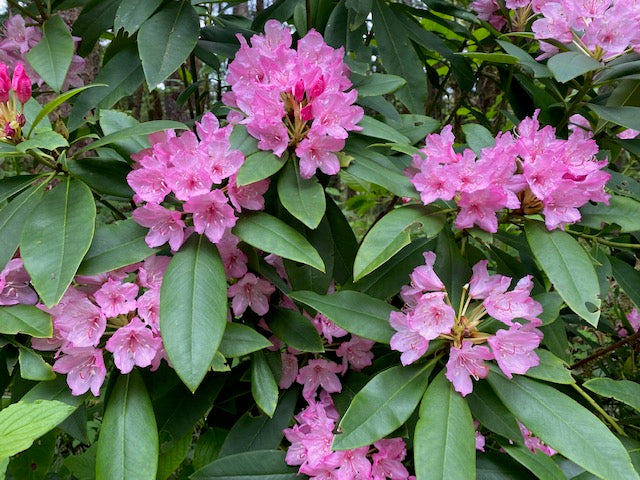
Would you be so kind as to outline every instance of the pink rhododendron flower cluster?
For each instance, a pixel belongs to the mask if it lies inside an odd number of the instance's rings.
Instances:
[[[450,303],[444,286],[433,270],[436,255],[432,252],[424,252],[425,265],[417,267],[411,275],[411,285],[404,286],[401,292],[405,305],[402,311],[391,312],[390,324],[396,331],[390,342],[391,348],[401,352],[401,361],[404,366],[413,363],[425,354],[432,339],[443,339],[451,343],[446,376],[463,397],[472,392],[473,387],[471,379],[487,378],[489,368],[485,361],[495,360],[504,374],[510,379],[514,373],[523,375],[530,368],[538,365],[539,359],[534,350],[540,345],[543,335],[537,328],[542,322],[537,318],[542,312],[542,306],[530,297],[533,285],[530,275],[518,281],[514,289],[509,291],[512,278],[500,275],[488,275],[486,259],[473,266],[473,274],[469,283],[464,288],[459,312],[455,312]],[[507,326],[492,335],[479,330],[487,314]],[[522,324],[514,319],[527,320]]]
[[[53,336],[48,339],[32,339],[32,346],[40,350],[56,350],[56,361],[52,367],[55,372],[67,374],[67,382],[74,395],[80,395],[90,390],[97,397],[106,375],[103,354],[105,350],[112,353],[115,366],[124,374],[131,372],[134,366],[158,368],[162,359],[166,357],[162,342],[159,323],[160,291],[163,276],[170,258],[163,256],[152,256],[141,263],[122,268],[105,274],[89,277],[75,276],[75,285],[70,286],[58,304],[49,309],[41,305],[39,307],[51,314],[53,325]]]
[[[23,263],[21,258],[14,258],[8,262],[4,269],[0,273],[0,306],[8,306],[20,304],[33,305],[38,304],[38,295],[30,285],[30,277],[24,268]]]
[[[24,62],[25,54],[40,42],[42,35],[41,29],[36,26],[27,26],[24,18],[19,15],[15,15],[8,18],[5,23],[0,40],[0,61],[11,67],[16,67],[19,63]],[[62,88],[64,91],[70,87],[81,87],[84,83],[80,75],[84,70],[84,58],[74,54]],[[43,80],[31,66],[27,63],[24,67],[29,77],[40,86],[43,84]],[[77,37],[73,37],[76,43],[81,39]]]
[[[245,186],[237,186],[236,175],[244,160],[243,154],[238,150],[230,150],[229,139],[232,129],[231,125],[221,128],[216,117],[207,112],[200,123],[196,123],[198,136],[189,130],[178,137],[172,129],[148,136],[152,147],[132,156],[136,162],[133,171],[128,174],[127,181],[135,192],[134,201],[142,205],[133,212],[134,221],[150,229],[145,241],[151,247],[158,247],[168,242],[172,250],[177,251],[191,231],[203,234],[213,243],[218,245],[232,270],[240,276],[247,270],[235,264],[244,255],[236,252],[237,239],[229,232],[236,222],[236,213],[243,209],[258,210],[264,208],[264,200],[262,196],[268,187],[268,179]]]
[[[566,224],[578,222],[581,217],[578,208],[591,201],[608,203],[609,196],[603,189],[611,175],[601,170],[609,162],[596,160],[597,144],[581,130],[573,131],[567,140],[557,139],[552,126],[539,127],[537,110],[533,117],[524,119],[517,128],[517,135],[503,132],[497,136],[495,145],[482,150],[479,158],[469,149],[457,154],[453,149],[454,138],[451,126],[446,126],[441,133],[427,136],[425,145],[420,154],[414,154],[412,164],[406,171],[425,205],[438,199],[455,201],[459,209],[455,224],[460,230],[475,225],[489,232],[496,232],[498,227],[497,211],[508,209],[520,214],[544,213],[547,229],[563,228]]]
[[[22,136],[21,129],[25,125],[26,121],[24,114],[24,104],[31,98],[32,92],[31,80],[25,71],[22,63],[18,62],[14,69],[12,77],[10,79],[8,68],[4,63],[0,62],[0,141],[15,143],[22,141]],[[9,94],[13,90],[13,95]]]
[[[574,44],[579,50],[598,60],[608,61],[624,53],[632,51],[640,52],[640,31],[636,28],[629,28],[629,25],[638,25],[640,21],[640,4],[635,1],[614,1],[610,0],[596,1],[568,0],[506,0],[505,5],[508,10],[515,11],[511,23],[518,31],[530,21],[532,16],[536,18],[531,27],[536,39],[541,40],[541,48],[544,53],[539,59],[551,56],[559,51],[557,47],[545,41],[551,39],[566,45]],[[507,23],[497,0],[474,0],[472,6],[480,18],[489,21],[495,28],[500,29]]]
[[[232,89],[222,97],[225,104],[237,108],[247,117],[239,121],[247,126],[248,132],[259,140],[259,149],[272,151],[280,157],[288,147],[294,149],[299,161],[300,174],[304,178],[310,178],[318,169],[327,174],[336,174],[341,167],[336,153],[343,149],[349,131],[358,130],[357,124],[363,116],[363,109],[353,104],[357,97],[357,90],[346,91],[351,85],[348,75],[350,71],[343,60],[344,52],[342,47],[336,50],[327,45],[320,34],[313,30],[297,42],[297,49],[291,48],[292,37],[287,27],[275,20],[269,20],[265,25],[265,34],[252,36],[250,47],[242,35],[238,35],[241,46],[234,59],[229,65],[227,79]]]

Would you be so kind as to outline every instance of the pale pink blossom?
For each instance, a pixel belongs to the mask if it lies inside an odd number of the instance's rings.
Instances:
[[[454,325],[455,321],[455,313],[452,307],[445,302],[446,292],[431,292],[423,295],[419,298],[417,304],[413,310],[407,314],[407,324],[410,329],[420,334],[424,339],[429,340],[435,339],[441,334],[446,334],[450,332]]]
[[[321,387],[326,391],[330,393],[340,392],[342,388],[341,382],[336,374],[342,372],[342,368],[336,363],[323,359],[311,359],[307,365],[299,369],[299,372],[296,378],[297,382],[303,385],[303,397],[309,401],[315,397],[317,388]]]
[[[520,421],[516,419],[524,440],[525,446],[534,454],[539,451],[548,456],[552,456],[557,453],[554,449],[546,445],[538,438],[533,435]]]
[[[109,278],[93,295],[96,302],[101,308],[102,312],[105,317],[114,317],[122,314],[126,314],[136,309],[136,298],[138,294],[139,287],[132,283],[122,283]]]
[[[336,351],[336,355],[343,359],[343,365],[345,373],[348,368],[352,370],[358,371],[370,365],[374,356],[370,349],[375,345],[374,341],[362,338],[354,335],[348,342],[342,342]]]
[[[390,338],[390,347],[394,350],[398,351],[402,353],[400,358],[402,365],[407,365],[412,363],[419,359],[427,351],[429,344],[429,340],[425,338],[409,326],[407,317],[403,312],[392,311],[390,314],[390,324],[397,332]]]
[[[227,198],[223,192],[219,190],[215,190],[204,194],[192,197],[184,203],[183,208],[185,212],[192,213],[194,228],[197,233],[206,235],[209,240],[213,243],[218,242],[223,236],[226,230],[232,228],[236,222],[236,218],[233,209],[227,202]]]
[[[543,311],[541,304],[532,299],[530,295],[533,286],[532,277],[529,275],[519,280],[514,290],[506,292],[493,291],[489,295],[483,302],[483,304],[489,314],[493,317],[509,326],[513,325],[512,319],[519,318],[530,320],[536,319]]]
[[[130,373],[134,366],[145,367],[151,365],[158,351],[162,346],[161,338],[154,335],[151,329],[147,328],[138,317],[134,317],[126,326],[120,327],[106,343],[106,349],[113,353],[114,362],[117,368],[124,374]]]
[[[157,255],[153,255],[144,260],[144,261],[138,270],[137,282],[142,287],[149,289],[153,289],[160,288],[165,271],[169,264],[171,257]]]
[[[66,350],[64,354],[57,359],[52,368],[54,372],[59,373],[67,374],[67,384],[71,389],[74,396],[82,395],[90,389],[94,396],[99,396],[101,387],[106,375],[106,369],[104,363],[101,349],[90,347],[83,348],[73,348]]]
[[[407,480],[409,475],[408,471],[402,463],[407,454],[405,442],[400,438],[393,438],[389,439],[383,439],[376,441],[373,445],[378,451],[372,455],[372,461],[371,480],[384,480],[388,479],[395,480]]]
[[[139,224],[151,229],[145,238],[147,245],[152,248],[160,246],[168,242],[172,250],[177,251],[183,243],[185,235],[184,231],[185,225],[181,218],[181,213],[177,211],[167,209],[159,205],[152,203],[147,204],[134,210],[132,214],[134,220]]]
[[[464,340],[460,347],[451,346],[449,359],[446,365],[446,377],[453,385],[455,390],[463,396],[465,396],[472,392],[473,388],[471,377],[473,377],[476,381],[481,378],[485,378],[489,373],[489,367],[483,362],[494,358],[490,350],[485,346],[473,345],[472,341]]]
[[[469,295],[475,299],[484,299],[492,294],[503,293],[508,289],[512,278],[500,275],[489,275],[487,270],[488,260],[482,260],[475,264],[472,269],[473,273],[469,283]]]
[[[525,326],[515,323],[507,330],[501,329],[488,339],[488,343],[492,350],[494,357],[503,373],[510,379],[513,373],[520,374],[525,374],[531,368],[539,365],[539,358],[534,351],[539,345],[542,339],[542,333],[535,328],[532,328],[528,325]]]
[[[271,283],[264,279],[258,277],[252,273],[248,273],[236,283],[232,285],[228,288],[228,297],[232,299],[232,308],[235,316],[242,315],[248,306],[258,315],[265,315],[269,309],[269,296],[275,292],[275,288]]]
[[[25,269],[21,258],[11,259],[0,273],[0,305],[13,305],[20,304],[35,305],[38,301],[38,295],[30,285],[30,277]]]
[[[295,381],[298,374],[298,361],[295,355],[285,351],[281,352],[281,358],[282,370],[281,377],[279,381],[279,388],[284,389],[288,389]]]

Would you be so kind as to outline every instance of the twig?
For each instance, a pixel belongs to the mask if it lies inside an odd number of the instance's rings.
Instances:
[[[631,343],[639,339],[640,339],[640,329],[639,331],[630,336],[620,340],[609,346],[596,352],[593,354],[581,360],[570,366],[570,369],[576,369],[598,358],[603,356],[616,349],[628,343]]]

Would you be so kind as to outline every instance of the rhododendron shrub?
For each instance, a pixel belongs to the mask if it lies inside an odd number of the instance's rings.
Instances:
[[[80,2],[11,0],[0,32],[0,479],[237,479],[385,480],[569,478],[638,479],[638,450],[640,230],[638,2],[473,1],[477,15],[448,0],[423,5],[381,0],[366,2],[208,2],[127,0]]]

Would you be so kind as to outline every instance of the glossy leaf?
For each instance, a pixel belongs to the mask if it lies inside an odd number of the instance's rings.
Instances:
[[[555,55],[548,60],[547,65],[553,75],[559,82],[564,83],[588,72],[596,70],[602,67],[601,63],[589,56],[581,52],[563,52]]]
[[[55,400],[37,400],[33,402],[20,401],[0,410],[0,458],[9,457],[29,448],[35,440],[55,427],[72,413],[77,408]]]
[[[581,317],[593,326],[597,325],[600,313],[599,285],[596,273],[589,257],[578,242],[568,234],[559,230],[547,231],[543,224],[539,222],[528,222],[525,227],[526,236],[530,246],[538,262],[568,306]]]
[[[283,309],[278,308],[271,311],[268,320],[268,324],[272,332],[281,340],[290,346],[302,352],[324,352],[322,340],[314,326],[307,318],[293,310]]]
[[[134,195],[134,192],[126,181],[126,176],[131,170],[130,166],[126,163],[119,160],[104,158],[83,158],[69,163],[69,172],[75,177],[80,179],[95,191],[100,193],[128,199]]]
[[[374,73],[365,77],[361,80],[355,83],[354,87],[358,92],[358,97],[365,97],[382,95],[392,93],[407,84],[406,80],[399,76],[387,74]]]
[[[640,107],[632,106],[606,106],[587,103],[586,106],[598,115],[601,119],[632,129],[640,129]]]
[[[443,218],[435,212],[431,212],[422,207],[413,205],[398,208],[391,211],[377,222],[366,235],[357,253],[354,264],[354,281],[357,281],[383,264],[410,242],[410,229],[413,224],[420,223],[425,234],[429,237],[436,235],[444,225]]]
[[[466,142],[471,149],[478,155],[480,155],[481,150],[488,147],[492,147],[495,143],[495,138],[490,131],[481,125],[472,123],[462,125],[462,130],[465,135]]]
[[[614,278],[620,287],[638,307],[640,305],[640,290],[637,285],[640,285],[640,273],[631,266],[616,257],[608,256],[608,259],[611,265],[612,273]]]
[[[436,260],[434,266],[435,272],[447,288],[448,296],[454,309],[457,309],[460,304],[463,287],[469,280],[471,276],[471,271],[466,260],[464,260],[453,236],[449,230],[445,229],[437,238],[436,251]]]
[[[276,159],[280,159],[271,152],[259,150],[258,145],[258,140],[249,134],[246,126],[239,124],[234,126],[234,127],[229,138],[230,150],[239,150],[246,156],[245,161],[244,166],[248,160],[248,157],[255,153],[261,153],[273,155]],[[261,162],[255,159],[253,167],[258,168]],[[241,166],[238,176],[240,176],[243,169]],[[281,158],[286,158],[287,153],[285,152]],[[247,183],[252,183],[257,180],[253,180]],[[239,182],[240,185],[245,184]],[[250,174],[250,171],[245,173]]]
[[[358,124],[362,129],[359,133],[366,136],[382,139],[402,144],[409,144],[410,142],[408,138],[393,128],[386,124],[369,116],[365,115]]]
[[[475,442],[473,422],[469,408],[464,398],[454,390],[452,385],[441,372],[428,387],[420,406],[420,418],[417,423],[414,435],[414,459],[417,477],[424,480],[437,479],[458,479],[463,480],[475,478]]]
[[[589,203],[580,209],[582,218],[579,223],[586,226],[596,229],[600,229],[607,224],[618,224],[623,232],[631,232],[640,231],[640,202],[628,197],[612,195],[609,201],[609,206],[602,203],[591,204]]]
[[[57,15],[50,16],[42,27],[42,38],[39,43],[30,49],[25,56],[33,68],[39,75],[54,91],[59,92],[62,88],[65,79],[74,53],[74,42],[70,32],[61,17]]]
[[[324,263],[317,252],[302,235],[281,220],[265,213],[260,212],[245,216],[238,220],[233,230],[234,234],[247,243],[266,252],[273,253],[282,257],[309,265],[321,271],[325,271]]]
[[[17,148],[20,152],[25,153],[29,150],[33,150],[42,149],[51,151],[61,147],[68,147],[68,141],[63,136],[56,132],[50,130],[39,132],[28,140],[26,140],[17,145]]]
[[[614,380],[610,378],[593,378],[583,384],[584,387],[603,397],[611,397],[628,405],[640,412],[640,384],[629,380]]]
[[[533,72],[535,78],[547,78],[552,76],[552,74],[548,67],[536,60],[524,50],[505,40],[497,40],[497,43],[509,54],[518,58],[521,65]]]
[[[282,157],[278,157],[270,151],[258,151],[247,156],[239,170],[237,176],[236,181],[239,186],[247,185],[265,179],[278,172],[286,164],[288,157],[286,152]]]
[[[552,458],[540,452],[534,454],[526,447],[522,445],[518,446],[512,445],[503,445],[502,447],[506,452],[510,456],[528,469],[540,480],[566,480],[565,475]]]
[[[369,445],[391,433],[404,424],[416,408],[422,397],[427,386],[429,374],[434,366],[430,363],[426,365],[396,366],[379,373],[368,382],[355,396],[340,422],[339,429],[342,433],[335,436],[332,449],[337,450],[344,450]]]
[[[265,356],[263,352],[259,351],[252,354],[251,369],[251,391],[256,403],[261,410],[270,417],[274,415],[278,400],[278,386]]]
[[[538,356],[540,362],[538,366],[529,369],[526,373],[527,376],[553,383],[564,384],[571,384],[575,383],[570,371],[562,360],[549,351],[541,349],[537,349],[535,352]]]
[[[67,384],[65,376],[57,376],[54,380],[43,382],[39,382],[24,395],[21,400],[24,402],[32,403],[38,400],[53,400],[61,402],[71,406],[75,408],[80,406],[84,400],[84,396],[73,396]]]
[[[281,450],[256,450],[227,456],[218,459],[192,474],[190,478],[196,480],[298,480],[297,468],[288,466],[285,462],[285,452]]]
[[[165,350],[177,374],[191,391],[195,391],[207,372],[220,343],[227,321],[227,282],[223,264],[215,246],[202,236],[194,236],[186,242],[171,260],[164,276],[161,289],[160,323]]]
[[[140,27],[156,10],[162,2],[162,0],[147,0],[143,2],[136,0],[123,0],[118,7],[114,21],[114,32],[118,32],[121,28],[127,33],[132,34],[136,32]]]
[[[107,404],[99,436],[96,463],[96,478],[100,480],[124,480],[130,478],[133,471],[137,480],[155,480],[157,470],[159,449],[156,423],[150,399],[144,383],[136,369],[130,374],[119,376]]]
[[[522,435],[518,425],[514,417],[495,394],[486,381],[475,382],[472,393],[465,397],[471,410],[473,418],[478,420],[483,426],[507,439],[517,441],[521,439]]]
[[[100,126],[104,135],[110,135],[124,129],[134,127],[140,124],[135,118],[121,111],[105,109],[101,109],[99,113],[99,120]],[[123,152],[129,155],[139,152],[144,149],[149,148],[150,145],[148,139],[147,134],[141,134],[136,136],[132,136],[125,139],[115,141],[109,146],[119,152]]]
[[[47,381],[56,378],[56,374],[52,371],[52,367],[42,359],[40,355],[27,348],[20,348],[19,355],[20,374],[22,378],[35,381]]]
[[[277,188],[280,201],[287,211],[304,224],[311,229],[316,229],[323,217],[326,209],[326,204],[324,190],[315,176],[308,179],[301,178],[295,162],[289,162],[284,168],[279,176]]]
[[[162,82],[179,67],[196,46],[199,34],[199,21],[197,13],[189,1],[182,1],[169,3],[140,26],[138,33],[138,45],[143,68],[147,83],[151,89]]]
[[[13,335],[19,333],[23,333],[36,338],[48,338],[52,336],[52,322],[49,315],[35,306],[27,305],[17,305],[13,306],[6,306],[0,307],[0,333]]]
[[[18,176],[7,177],[0,179],[0,202],[3,202],[24,190],[32,184],[40,176],[36,175],[16,175]]]
[[[493,368],[488,377],[489,383],[505,405],[526,427],[547,444],[572,461],[601,478],[622,478],[635,479],[639,478],[632,465],[627,452],[619,441],[598,418],[574,400],[552,387],[521,376],[515,376],[510,381]],[[593,438],[598,438],[598,448],[593,448]]]
[[[259,350],[273,346],[270,341],[251,327],[237,323],[227,323],[223,336],[219,346],[219,351],[227,358],[231,358],[240,357]]]
[[[16,197],[9,203],[0,210],[0,236],[3,240],[0,243],[0,268],[4,269],[6,265],[12,258],[20,242],[20,238],[25,224],[27,220],[41,200],[44,190],[45,183],[34,185]]]
[[[302,303],[321,313],[338,325],[353,334],[382,343],[389,343],[391,337],[395,332],[389,324],[389,318],[390,312],[396,310],[392,306],[385,302],[362,293],[354,291],[344,290],[330,295],[320,295],[313,292],[305,291],[292,292],[288,296],[295,301]]]
[[[21,237],[21,254],[26,269],[30,274],[33,286],[40,296],[44,304],[50,307],[58,302],[67,289],[92,241],[95,226],[96,208],[92,193],[88,187],[80,181],[72,179],[65,179],[52,190],[46,192],[42,200],[25,225]]]

